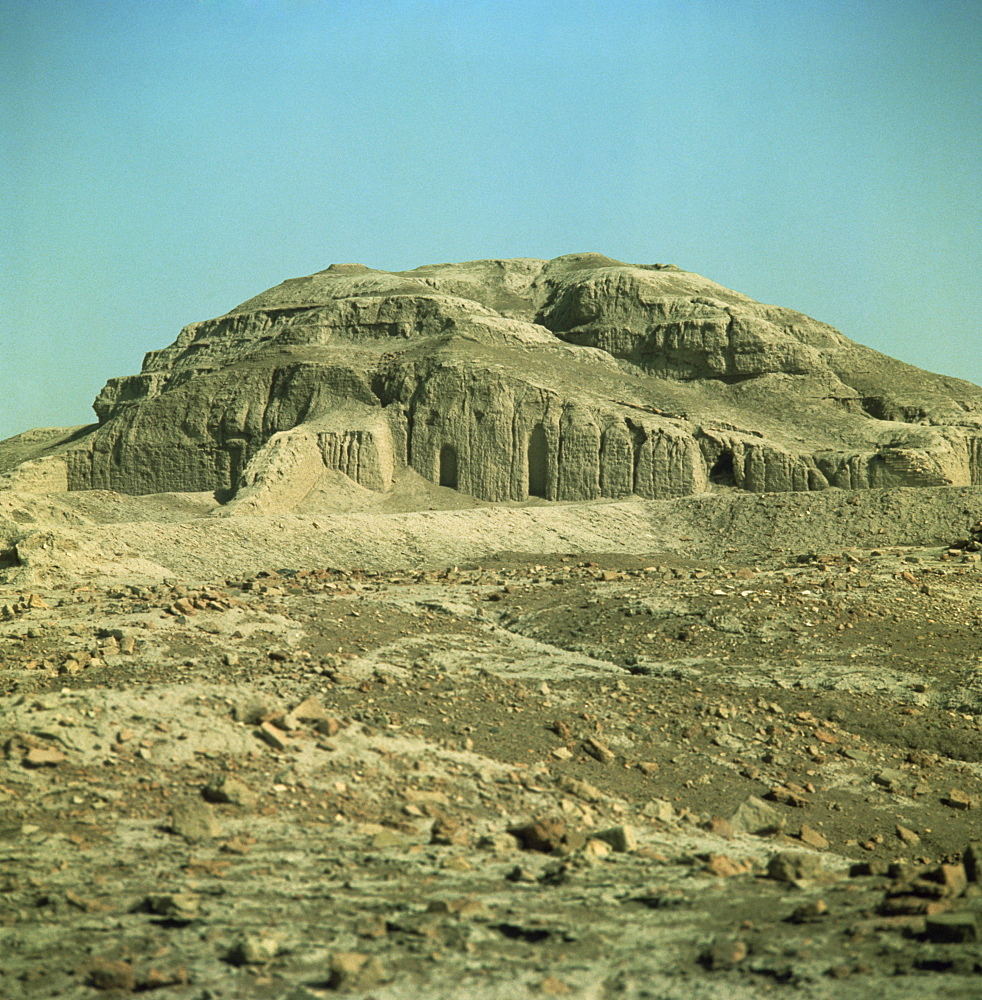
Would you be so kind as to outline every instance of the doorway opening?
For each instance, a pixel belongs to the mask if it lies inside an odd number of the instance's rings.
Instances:
[[[530,496],[547,497],[548,448],[545,429],[541,423],[533,428],[529,438],[527,451],[528,467],[528,492]]]
[[[452,445],[446,444],[441,448],[439,459],[439,485],[453,489],[458,489],[458,462],[456,450]]]
[[[709,481],[715,485],[728,486],[736,486],[736,481],[734,467],[734,457],[732,451],[723,450],[717,458],[709,473]]]

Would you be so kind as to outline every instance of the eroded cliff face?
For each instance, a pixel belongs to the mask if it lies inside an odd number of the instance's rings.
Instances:
[[[240,512],[260,509],[271,495],[300,501],[325,472],[341,473],[369,491],[386,491],[399,469],[408,467],[434,483],[490,501],[555,500],[680,496],[728,486],[757,492],[982,483],[982,388],[913,369],[855,344],[831,327],[788,309],[766,306],[675,266],[629,266],[591,253],[547,261],[525,259],[428,266],[397,275],[348,264],[285,282],[218,318],[186,327],[171,347],[148,353],[141,373],[110,380],[94,404],[101,425],[64,454],[70,489],[106,488],[128,493],[216,490]]]

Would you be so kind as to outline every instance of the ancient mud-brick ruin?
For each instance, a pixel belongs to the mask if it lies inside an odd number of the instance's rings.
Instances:
[[[492,501],[678,497],[726,485],[757,492],[982,483],[982,389],[963,381],[926,373],[851,342],[833,328],[791,310],[763,305],[676,266],[628,265],[592,253],[543,260],[519,259],[433,265],[395,274],[349,263],[285,282],[217,318],[185,327],[172,347],[148,353],[141,374],[111,379],[94,403],[100,424],[80,437],[47,473],[56,487],[142,493],[215,490],[229,500],[275,489],[300,499],[327,472],[339,472],[371,491],[386,491],[399,471],[408,467],[432,483]]]

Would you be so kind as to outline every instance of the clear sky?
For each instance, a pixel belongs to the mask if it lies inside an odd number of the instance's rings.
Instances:
[[[345,261],[394,270],[445,261],[594,251],[636,263],[675,263],[763,301],[800,309],[861,342],[922,367],[982,382],[979,292],[982,252],[982,2],[978,0],[38,0],[0,0],[0,438],[32,427],[90,422],[90,402],[108,377],[138,372],[145,351],[170,344],[183,324],[216,316],[271,285]]]

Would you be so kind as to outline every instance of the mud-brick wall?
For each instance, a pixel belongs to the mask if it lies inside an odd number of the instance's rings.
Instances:
[[[377,420],[376,426],[354,429],[322,431],[316,436],[324,467],[341,472],[360,485],[368,489],[383,492],[391,486],[393,473],[392,447],[391,432],[384,420]]]
[[[970,481],[971,485],[982,485],[982,437],[969,438],[968,444]]]
[[[69,458],[69,489],[109,489],[132,494],[226,490],[233,487],[249,460],[275,433],[301,425],[352,401],[377,408],[380,404],[362,379],[346,367],[309,364],[295,364],[279,367],[247,368],[197,376],[154,397],[122,408],[100,428],[87,449],[75,452]]]
[[[696,442],[685,430],[652,419],[639,421],[588,402],[564,400],[550,391],[482,371],[480,379],[462,368],[446,368],[417,384],[406,406],[406,462],[427,479],[491,501],[522,500],[533,494],[554,500],[587,500],[636,494],[651,498],[687,495],[705,488],[705,469]]]
[[[827,488],[830,484],[826,473],[822,471],[811,456],[788,452],[764,441],[740,435],[699,428],[696,432],[709,480],[720,485],[730,485],[753,492],[799,492]]]

